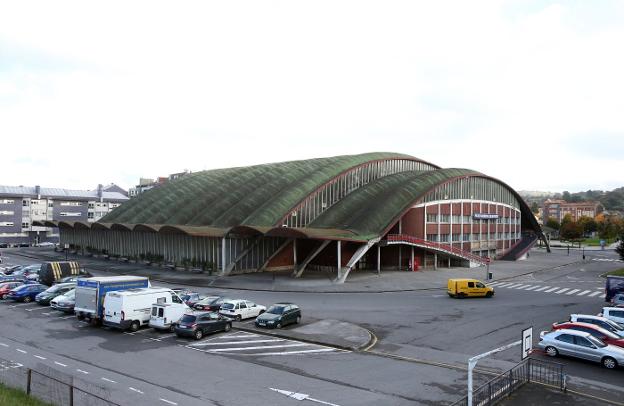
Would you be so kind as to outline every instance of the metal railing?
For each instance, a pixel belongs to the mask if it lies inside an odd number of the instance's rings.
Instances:
[[[489,257],[482,257],[469,252],[452,246],[448,244],[443,244],[422,239],[403,234],[388,234],[387,239],[388,243],[405,243],[448,253],[475,262],[483,264],[487,264],[491,261]]]
[[[529,358],[507,371],[499,375],[473,391],[473,406],[488,406],[493,405],[509,395],[524,384],[531,382],[550,386],[558,389],[562,391],[566,391],[566,380],[564,372],[564,365],[558,363]],[[467,396],[452,404],[452,406],[468,406],[468,400]]]
[[[16,362],[0,359],[0,382],[6,386],[22,390],[34,397],[50,404],[68,406],[93,405],[122,406],[110,400],[110,393],[104,388],[87,383],[81,384],[79,388],[74,378],[65,374],[50,368],[48,372],[28,368]],[[58,376],[51,376],[53,373]]]

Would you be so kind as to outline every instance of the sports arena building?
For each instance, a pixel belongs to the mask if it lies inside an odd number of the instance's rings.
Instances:
[[[369,153],[359,155],[343,156],[196,172],[149,191],[127,202],[95,223],[63,221],[43,225],[60,227],[61,243],[68,243],[75,249],[93,251],[130,258],[156,260],[217,270],[224,275],[247,272],[289,270],[298,278],[305,271],[329,271],[335,273],[337,282],[343,282],[351,270],[413,269],[458,266],[468,267],[487,263],[492,259],[519,259],[540,238],[547,244],[541,229],[527,205],[513,189],[499,180],[469,169],[444,169],[412,156],[393,153]]]

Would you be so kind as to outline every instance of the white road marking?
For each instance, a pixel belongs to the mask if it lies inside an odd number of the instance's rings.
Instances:
[[[67,319],[74,318],[76,317],[73,315],[68,316],[60,317],[60,319],[65,319],[63,320]]]
[[[258,346],[246,347],[226,348],[207,350],[204,351],[208,352],[223,352],[238,351],[255,350],[259,349],[280,348],[294,347],[309,346],[313,344],[306,343],[297,343],[293,344],[276,345],[270,346]]]
[[[21,352],[19,353],[27,354],[27,351],[20,349],[16,349],[16,351]]]
[[[330,348],[321,348],[323,349],[307,350],[297,351],[275,352],[262,353],[258,354],[253,354],[256,355],[284,355],[297,354],[310,353],[331,352],[350,352],[348,351],[341,350]]]
[[[76,369],[76,371],[84,374],[89,374],[89,372],[79,369]]]
[[[521,285],[514,288],[515,289],[522,289],[532,286],[530,285]]]
[[[48,308],[44,307],[40,307],[38,308],[24,309],[29,312],[43,310],[48,310]]]
[[[10,346],[4,343],[0,343],[0,346],[7,347],[8,347]]]
[[[580,289],[574,289],[566,293],[566,295],[571,295],[575,293],[580,291]]]
[[[54,363],[57,365],[64,367],[67,367],[67,365],[56,361]]]
[[[213,338],[215,339],[220,339],[239,338],[244,338],[257,337],[258,335],[259,334],[247,333],[249,334],[239,335],[224,335],[216,337]]]
[[[582,296],[587,294],[587,293],[591,292],[590,290],[586,290],[577,294],[579,295],[577,296]]]
[[[593,293],[588,295],[589,297],[593,297],[598,295],[602,293],[601,291],[597,291]]]
[[[502,284],[502,282],[490,282],[492,283],[487,283],[488,286],[498,286]]]
[[[219,342],[203,342],[192,344],[189,345],[193,346],[204,346],[219,345],[242,344],[258,343],[273,342],[280,342],[287,341],[284,339],[267,339],[263,340],[249,340],[241,341]]]
[[[498,287],[509,287],[507,286],[514,284],[512,283],[501,283],[503,284],[499,284]]]
[[[103,380],[107,382],[113,383],[117,383],[116,381],[103,377],[100,379]]]
[[[9,305],[10,308],[14,308],[24,306],[29,306],[37,303],[33,302],[29,302],[31,303],[23,303],[11,305]]]
[[[568,291],[571,288],[564,288],[559,290],[553,293],[558,294]]]
[[[561,288],[557,287],[554,287],[556,288],[552,288],[550,289],[545,291],[545,293],[549,293]]]
[[[536,289],[540,286],[538,285],[536,285],[525,289],[523,289],[528,291]]]
[[[161,398],[159,399],[164,402],[175,406],[176,404],[177,406],[177,403]]]
[[[131,387],[129,387],[129,389],[138,393],[143,394],[144,394],[144,392],[138,389]]]
[[[45,312],[41,314],[43,314],[44,315],[49,316],[52,314],[48,312]]]
[[[47,358],[37,355],[33,355],[34,357],[42,360],[46,360]]]
[[[550,286],[546,286],[535,290],[535,292],[537,292],[545,290],[550,288]]]

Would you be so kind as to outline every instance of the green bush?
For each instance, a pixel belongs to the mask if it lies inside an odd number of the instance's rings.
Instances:
[[[0,405],[7,406],[52,406],[48,404],[40,401],[28,395],[23,391],[15,389],[9,388],[1,384],[0,385]]]

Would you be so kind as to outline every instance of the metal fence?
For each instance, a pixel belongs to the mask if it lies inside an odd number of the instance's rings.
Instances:
[[[57,406],[120,406],[119,404],[111,401],[111,394],[109,390],[95,385],[41,364],[37,369],[28,368],[14,361],[0,359],[0,382],[6,386],[22,390],[40,400]]]
[[[566,391],[566,381],[563,364],[535,359],[528,358],[508,371],[497,376],[488,382],[473,391],[473,406],[488,406],[493,405],[502,399],[508,396],[514,391],[526,383],[532,382],[552,386],[562,391]],[[468,406],[468,401],[467,396],[452,404],[452,406]]]

